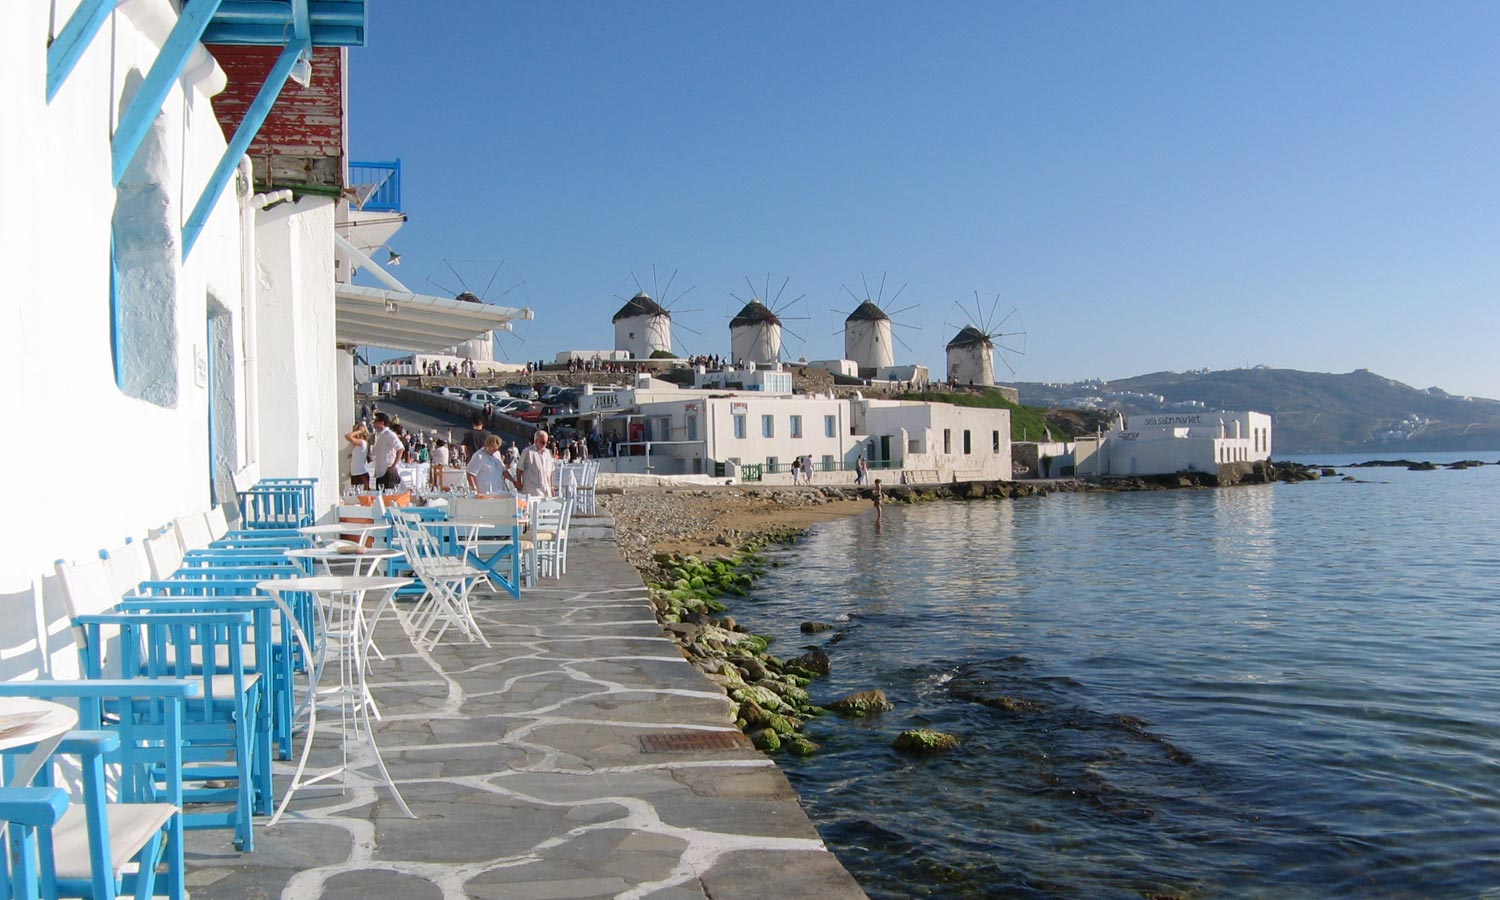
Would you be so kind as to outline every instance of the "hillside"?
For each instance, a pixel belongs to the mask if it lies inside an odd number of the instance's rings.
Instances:
[[[1491,450],[1500,448],[1500,401],[1451,395],[1437,388],[1420,390],[1364,370],[1343,374],[1317,373],[1286,369],[1256,368],[1178,373],[1161,372],[1106,382],[1092,381],[1061,384],[1017,383],[1023,405],[1065,408],[1115,408],[1129,415],[1165,411],[1254,410],[1274,415],[1274,446],[1278,455],[1313,452],[1385,452]]]

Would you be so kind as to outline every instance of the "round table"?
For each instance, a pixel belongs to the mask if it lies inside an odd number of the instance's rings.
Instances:
[[[361,541],[371,534],[386,530],[390,527],[388,523],[341,522],[299,527],[298,533],[318,539],[338,539],[341,535],[350,534],[358,534]]]
[[[340,684],[331,689],[345,720],[340,740],[347,741],[351,716],[356,734],[367,740],[383,782],[390,790],[399,808],[410,818],[415,818],[399,792],[382,759],[369,717],[374,705],[365,680],[368,650],[372,637],[370,623],[377,621],[397,590],[412,583],[412,578],[324,575],[260,581],[256,587],[270,594],[285,608],[281,592],[308,592],[318,598],[319,619],[324,631],[323,638],[319,643],[320,653],[325,653],[330,641],[337,640]],[[316,730],[319,684],[324,666],[321,659],[309,667],[310,685],[309,719],[302,752],[285,795],[268,824],[276,824],[296,790],[347,772],[347,766],[340,766],[308,778],[303,776]],[[370,591],[384,593],[374,613],[367,620],[363,607],[365,596]],[[304,653],[309,653],[304,637],[300,636]]]
[[[40,769],[47,761],[65,734],[76,726],[78,719],[76,711],[64,705],[39,699],[0,697],[0,751],[35,744],[35,748],[18,763],[13,776],[7,783],[12,787],[27,787]],[[7,821],[0,824],[0,845],[6,844]]]
[[[372,548],[363,552],[338,550],[327,546],[311,548],[289,550],[284,553],[288,558],[305,559],[323,562],[324,574],[333,576],[332,568],[334,564],[352,564],[352,576],[373,576],[378,564],[402,555],[397,551],[388,549]],[[362,571],[360,563],[368,562],[369,566]]]

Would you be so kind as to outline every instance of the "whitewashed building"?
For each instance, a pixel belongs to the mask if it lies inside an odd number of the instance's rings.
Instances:
[[[855,362],[860,375],[867,377],[877,377],[879,370],[894,367],[895,363],[892,322],[888,315],[873,302],[865,300],[846,317],[844,333],[846,358]]]
[[[974,326],[970,325],[960,330],[946,346],[948,378],[951,383],[963,385],[988,386],[995,384],[993,358],[995,349],[992,338]]]
[[[782,323],[773,311],[757,300],[750,300],[729,323],[731,342],[731,358],[734,363],[742,365],[752,363],[764,366],[779,362],[782,349]]]
[[[45,439],[46,477],[13,479],[9,497],[28,522],[8,532],[0,569],[5,648],[32,624],[32,638],[52,659],[51,642],[67,640],[52,562],[85,559],[174,518],[228,502],[264,476],[317,477],[321,510],[337,498],[341,435],[353,417],[353,345],[432,351],[497,327],[494,315],[448,311],[451,301],[353,285],[336,249],[341,231],[356,232],[346,201],[346,47],[364,42],[364,5],[353,0],[289,26],[276,5],[244,6],[224,17],[166,0],[105,4],[60,0],[8,4],[0,44],[6,77],[0,85],[0,171],[10,172],[0,242],[9,284],[0,312],[0,348],[10,371],[3,416]],[[263,141],[283,113],[301,142]]]
[[[612,317],[615,333],[615,350],[630,354],[625,358],[650,359],[657,352],[672,353],[671,313],[642,290],[625,303]]]
[[[857,399],[851,401],[851,427],[864,437],[856,453],[879,465],[907,471],[909,480],[933,481],[974,480],[1010,480],[1012,475],[1010,410],[897,400]]]
[[[1156,475],[1184,472],[1213,473],[1234,480],[1234,472],[1247,470],[1252,464],[1270,459],[1272,447],[1272,418],[1266,414],[1248,411],[1236,412],[1144,415],[1118,419],[1114,427],[1091,441],[1081,437],[1075,446],[1076,470],[1079,475],[1116,476]]]

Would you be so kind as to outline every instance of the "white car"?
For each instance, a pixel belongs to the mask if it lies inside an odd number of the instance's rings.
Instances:
[[[437,391],[442,396],[454,399],[466,399],[468,392],[463,389],[451,386],[446,386]]]
[[[493,403],[494,399],[488,391],[480,390],[470,390],[467,398],[469,402],[481,406],[487,403]]]

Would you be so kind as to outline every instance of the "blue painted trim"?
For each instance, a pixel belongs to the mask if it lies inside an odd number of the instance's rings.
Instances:
[[[304,37],[290,42],[278,58],[245,115],[183,227],[183,259],[189,255],[212,209],[237,166],[268,115],[300,54],[311,49],[311,41]]]
[[[366,3],[362,0],[309,0],[305,3],[292,4],[282,0],[224,0],[202,40],[209,43],[261,45],[283,45],[288,34],[304,34],[312,39],[314,46],[363,46],[366,42]],[[305,30],[297,30],[299,17],[305,20]]]
[[[47,58],[48,70],[46,88],[46,100],[50,103],[105,22],[121,0],[83,0],[47,48]]]
[[[122,116],[114,135],[113,154],[113,185],[118,186],[166,99],[222,0],[195,0],[186,5],[137,93]]]
[[[117,389],[124,390],[122,375],[123,369],[123,330],[121,320],[120,286],[119,281],[120,277],[116,245],[112,230],[111,234],[109,283],[110,341],[113,372]]]

